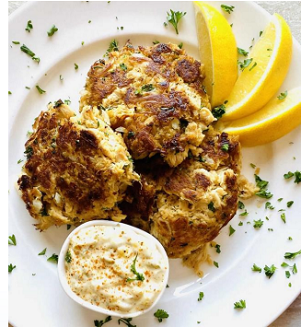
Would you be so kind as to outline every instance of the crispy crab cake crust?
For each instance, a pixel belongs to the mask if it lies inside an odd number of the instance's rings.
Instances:
[[[110,118],[113,129],[121,131],[129,151],[135,160],[153,156],[158,153],[162,156],[169,166],[177,166],[187,158],[190,151],[193,155],[198,155],[198,148],[204,137],[203,131],[215,120],[212,114],[208,98],[202,86],[203,77],[201,63],[187,55],[184,50],[173,44],[160,44],[150,47],[139,46],[136,50],[129,43],[119,51],[111,52],[107,61],[99,60],[92,65],[87,77],[86,86],[80,101],[80,106],[89,105],[97,106],[107,112]]]
[[[113,131],[108,124],[109,120],[104,111],[100,116],[98,108],[84,107],[79,117],[66,105],[60,100],[54,104],[50,104],[47,111],[41,113],[33,125],[33,133],[25,145],[28,159],[23,168],[22,174],[18,181],[19,189],[28,210],[32,217],[38,220],[36,227],[42,231],[53,225],[59,226],[65,224],[77,225],[90,220],[109,218],[119,221],[125,218],[116,203],[123,199],[127,186],[140,177],[133,171],[133,165],[128,152],[121,136]]]
[[[214,239],[219,233],[220,229],[232,219],[237,210],[238,196],[242,194],[243,187],[239,184],[241,159],[240,147],[237,137],[232,137],[224,133],[217,133],[210,127],[200,148],[200,155],[196,157],[191,157],[175,168],[170,168],[159,158],[153,158],[136,165],[137,170],[141,175],[141,183],[136,183],[128,189],[126,200],[122,206],[123,211],[128,214],[127,222],[149,231],[153,235],[161,242],[170,257],[175,258],[185,258],[192,253]],[[224,151],[226,143],[229,149]]]

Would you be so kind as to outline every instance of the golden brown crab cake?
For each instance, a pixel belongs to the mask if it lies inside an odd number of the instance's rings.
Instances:
[[[104,111],[101,116],[97,108],[84,107],[79,117],[65,104],[60,100],[53,104],[49,104],[47,111],[41,113],[33,125],[33,132],[25,145],[26,149],[27,161],[23,167],[22,174],[18,181],[19,190],[29,212],[38,222],[35,226],[42,231],[53,225],[59,226],[65,224],[76,225],[91,220],[109,218],[119,221],[125,218],[117,206],[117,202],[123,199],[127,186],[140,177],[133,171],[132,161],[121,136],[113,131],[108,124],[109,120]]]
[[[85,89],[82,93],[80,103],[81,107],[85,105],[93,105],[107,111],[111,121],[112,128],[122,133],[127,146],[134,159],[142,159],[159,153],[171,167],[175,167],[185,160],[190,152],[194,155],[198,155],[198,148],[204,137],[204,131],[215,119],[212,115],[208,97],[205,92],[202,83],[203,79],[202,66],[198,61],[187,55],[184,50],[173,44],[159,44],[149,47],[140,46],[136,49],[128,43],[119,51],[110,52],[108,61],[99,60],[93,64],[88,74]]]
[[[141,183],[136,183],[127,189],[127,203],[123,203],[121,208],[128,216],[126,222],[147,230],[159,240],[165,248],[169,256],[175,258],[183,258],[213,240],[218,234],[221,228],[227,224],[235,214],[237,210],[238,197],[240,193],[240,186],[238,182],[240,176],[240,147],[237,137],[229,136],[224,133],[218,133],[209,128],[203,141],[200,156],[189,158],[175,168],[168,167],[158,156],[136,163],[136,170],[141,174]]]

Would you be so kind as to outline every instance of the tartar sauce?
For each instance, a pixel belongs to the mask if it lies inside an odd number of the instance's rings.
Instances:
[[[164,281],[167,270],[167,262],[155,244],[151,242],[148,238],[133,231],[125,228],[120,225],[114,226],[93,226],[82,229],[75,233],[70,240],[69,247],[65,259],[66,278],[69,285],[73,292],[86,301],[102,308],[120,313],[131,313],[145,310],[151,306],[165,286]]]

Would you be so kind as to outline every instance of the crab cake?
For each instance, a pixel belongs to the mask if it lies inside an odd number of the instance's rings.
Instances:
[[[113,131],[108,124],[109,120],[105,112],[101,112],[96,108],[86,107],[82,109],[81,115],[78,116],[65,104],[60,100],[53,104],[49,104],[47,111],[41,113],[33,125],[33,133],[25,145],[26,149],[27,161],[24,166],[22,174],[18,181],[19,189],[28,210],[32,217],[38,220],[37,229],[44,230],[53,225],[59,226],[65,224],[76,225],[91,220],[109,218],[119,221],[125,218],[117,206],[118,202],[122,200],[128,185],[140,178],[133,170],[132,161],[121,136]]]
[[[240,175],[240,146],[236,137],[229,136],[225,133],[218,133],[210,128],[200,148],[201,155],[186,159],[183,163],[172,169],[157,158],[150,159],[146,162],[137,165],[138,171],[141,175],[141,183],[136,183],[128,189],[126,201],[122,208],[128,215],[127,221],[147,230],[161,242],[170,257],[175,258],[184,258],[214,239],[218,234],[221,228],[227,224],[233,217],[237,210],[238,197],[241,193],[241,187],[238,182]]]
[[[136,49],[128,43],[119,51],[110,51],[108,61],[101,59],[94,63],[88,73],[85,89],[80,100],[80,106],[89,105],[97,106],[101,109],[107,111],[111,121],[112,128],[122,133],[125,142],[131,155],[135,159],[142,159],[159,153],[170,167],[175,167],[186,159],[189,153],[198,156],[198,148],[204,137],[204,131],[215,119],[212,115],[208,97],[205,92],[202,84],[203,78],[201,63],[186,54],[184,50],[173,44],[160,44],[150,47],[144,47],[140,46]]]

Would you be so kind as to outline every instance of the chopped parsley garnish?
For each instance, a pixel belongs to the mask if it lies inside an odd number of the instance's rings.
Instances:
[[[204,293],[203,292],[199,292],[198,302],[199,301],[201,301],[203,299],[204,295]]]
[[[211,201],[208,205],[208,209],[213,212],[217,211],[216,210],[214,206],[214,203]]]
[[[107,316],[104,320],[94,320],[94,326],[97,327],[101,327],[106,323],[112,320],[112,317],[111,316]]]
[[[258,267],[254,262],[252,269],[251,267],[252,271],[261,273],[262,272],[262,268]]]
[[[182,41],[179,45],[178,43],[178,46],[181,50],[183,47],[183,43]]]
[[[251,68],[250,67],[249,71],[253,70],[253,68],[257,66],[257,62],[255,62]]]
[[[239,66],[242,71],[250,65],[253,60],[253,58],[248,58],[250,59],[247,59],[242,62],[238,61]]]
[[[129,131],[128,134],[127,138],[130,139],[134,138],[135,134],[135,132],[131,131]]]
[[[156,40],[152,42],[154,45],[161,43],[159,42],[161,41]]]
[[[143,274],[137,272],[136,268],[136,264],[138,253],[137,253],[133,262],[131,266],[131,272],[135,274],[136,276],[136,278],[132,279],[131,278],[127,278],[126,281],[129,282],[137,280],[144,281],[145,278],[144,278]]]
[[[265,206],[265,210],[266,209],[274,210],[275,208],[276,207],[272,206],[270,202],[266,202]]]
[[[238,48],[237,49],[238,53],[241,55],[245,56],[246,57],[247,56],[249,52],[245,51],[244,49]]]
[[[77,70],[79,67],[75,62],[74,65],[75,70]]]
[[[243,222],[241,220],[238,224],[238,226],[243,226]]]
[[[214,261],[213,263],[215,267],[219,268],[219,266],[218,262]]]
[[[282,213],[281,216],[282,221],[285,223],[286,223],[286,218],[285,213]]]
[[[290,179],[291,177],[295,176],[295,178],[294,183],[295,183],[299,184],[301,181],[301,171],[295,171],[295,173],[289,171],[287,174],[284,174],[284,178],[286,179]]]
[[[285,271],[285,274],[287,278],[290,278],[291,275],[289,271]]]
[[[42,94],[46,92],[46,91],[39,87],[39,85],[36,85],[36,87],[39,93]]]
[[[284,100],[287,96],[288,92],[286,91],[281,93],[280,94],[277,98],[280,100]]]
[[[229,145],[230,144],[226,143],[222,145],[221,148],[222,151],[227,152],[229,151]]]
[[[225,105],[222,104],[222,105],[216,107],[212,109],[212,113],[213,115],[216,119],[220,119],[225,113],[226,112],[225,107],[226,109]]]
[[[69,224],[67,224],[67,229],[68,231],[71,227],[71,225]]]
[[[287,252],[284,254],[284,258],[289,259],[293,259],[297,257],[297,256],[301,254],[301,250],[300,250],[296,252]]]
[[[256,165],[252,163],[250,163],[250,165],[254,170],[256,167]]]
[[[216,251],[217,253],[221,253],[220,246],[221,245],[217,244],[215,245]]]
[[[58,29],[54,24],[49,30],[48,32],[47,30],[48,37],[53,36],[54,33],[58,31]]]
[[[293,240],[291,236],[290,237],[289,235],[288,240],[292,241]]]
[[[272,197],[274,195],[269,192],[265,190],[260,190],[260,191],[256,193],[256,195],[262,198],[264,198],[268,199]]]
[[[268,267],[266,264],[264,268],[265,274],[269,279],[272,277],[275,272],[277,268],[272,264],[271,267]]]
[[[21,50],[22,51],[31,57],[34,57],[35,55],[35,53],[29,49],[26,45],[23,44],[20,48]]]
[[[235,230],[230,224],[229,229],[229,236],[230,236],[235,233]]]
[[[289,283],[288,286],[291,287],[292,285],[293,284]]]
[[[110,52],[115,51],[119,51],[118,44],[118,43],[114,38],[114,40],[110,42],[109,48],[107,50],[106,54],[107,56]]]
[[[17,45],[21,43],[18,41],[12,41],[12,43]]]
[[[240,201],[238,201],[238,208],[240,209],[244,209],[245,207],[244,203]]]
[[[290,208],[294,203],[294,201],[291,201],[287,202],[287,207]]]
[[[71,100],[70,99],[66,99],[65,101],[64,99],[64,103],[67,105],[70,105],[71,104]]]
[[[229,14],[232,14],[230,13],[234,11],[232,10],[236,7],[233,6],[230,6],[222,4],[221,7],[223,10]]]
[[[47,248],[46,248],[37,255],[45,255],[46,253]]]
[[[24,87],[29,90],[30,90],[30,87],[26,86]]]
[[[82,41],[81,43],[82,47],[84,45],[84,41]]]
[[[88,23],[91,23],[91,20],[89,20]]]
[[[62,75],[59,76],[59,77],[62,82],[63,80],[64,79]]]
[[[278,202],[280,202],[284,199],[282,198],[277,199]]]
[[[261,228],[264,222],[264,220],[263,222],[260,218],[259,220],[255,221],[257,220],[254,220],[254,224],[253,227],[256,228]]]
[[[239,215],[240,216],[247,216],[249,214],[246,209],[244,212]]]
[[[32,30],[30,29],[33,29],[32,21],[30,19],[27,23],[27,27],[24,29],[29,32]]]
[[[246,307],[246,301],[244,300],[240,300],[239,302],[235,302],[234,305],[234,309],[245,309]]]
[[[153,90],[154,90],[154,88],[153,84],[145,84],[147,85],[143,85],[141,88],[142,91],[145,92],[149,92]]]
[[[65,256],[65,260],[68,264],[69,263],[72,261],[72,257],[70,251],[68,250]]]
[[[47,261],[54,262],[54,263],[58,263],[58,255],[54,253],[53,252],[52,256],[47,259]]]
[[[122,64],[121,62],[120,67],[123,71],[126,71],[127,70],[127,66],[123,63]]]
[[[284,174],[284,178],[287,179],[289,179],[294,176],[294,173],[290,171],[288,173]]]
[[[30,159],[34,153],[33,150],[34,149],[30,146],[28,146],[24,152],[24,154],[26,154],[27,159]]]
[[[169,317],[169,315],[166,311],[162,309],[158,309],[154,314],[154,316],[159,320],[157,321],[162,322],[164,318],[165,319]]]
[[[17,242],[14,233],[13,235],[8,237],[8,245],[11,245],[16,246],[17,244]]]
[[[167,12],[167,18],[168,22],[172,24],[175,29],[176,33],[179,34],[178,29],[178,24],[182,17],[184,17],[186,14],[186,12],[180,12],[178,11],[176,12],[171,9],[170,8],[170,12],[171,13]]]
[[[118,322],[119,326],[121,321],[122,322],[128,327],[136,327],[138,326],[134,325],[131,324],[132,318],[120,318],[119,320],[118,318]]]
[[[24,161],[21,159],[20,158],[17,162],[17,164],[19,164]]]
[[[266,188],[269,182],[267,181],[262,180],[258,175],[254,174],[255,178],[256,186],[260,188],[261,189]]]
[[[16,268],[16,264],[14,267],[12,264],[9,264],[8,267],[8,273],[12,273],[10,272],[14,271],[12,270]]]
[[[10,91],[8,91],[8,95],[11,95],[13,93]]]

